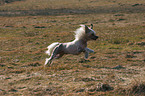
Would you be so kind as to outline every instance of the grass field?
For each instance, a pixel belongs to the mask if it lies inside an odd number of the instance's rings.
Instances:
[[[7,3],[8,4],[1,3],[0,8],[0,95],[13,96],[22,96],[20,95],[29,96],[43,96],[54,95],[58,96],[62,95],[67,96],[86,96],[90,95],[99,96],[145,96],[145,0],[70,0],[16,0],[15,2]],[[91,23],[94,24],[94,29],[99,37],[98,41],[88,41],[88,48],[94,49],[95,53],[91,54],[88,60],[83,59],[84,55],[66,55],[63,57],[54,61],[53,66],[44,68],[44,63],[47,56],[45,52],[48,45],[54,42],[68,42],[74,39],[74,31],[78,28],[80,24],[90,25]]]

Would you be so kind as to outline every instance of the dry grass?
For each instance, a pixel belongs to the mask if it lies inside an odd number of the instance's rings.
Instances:
[[[0,6],[0,16],[24,16],[29,15],[33,16],[44,15],[61,15],[68,14],[66,15],[75,14],[84,14],[101,13],[99,14],[106,13],[116,13],[120,12],[135,13],[140,13],[144,12],[145,8],[144,7],[144,0],[138,0],[140,1],[134,0],[121,0],[123,1],[117,0],[116,1],[110,0],[90,0],[92,1],[86,0],[74,0],[70,2],[71,1],[65,0],[34,0],[28,1],[30,0],[25,0],[23,1],[19,1],[8,4],[3,4],[5,5]],[[121,18],[117,20],[120,21],[124,20],[124,18]],[[109,21],[113,21],[115,20],[111,20]]]
[[[135,93],[135,95],[142,95],[144,90],[145,71],[144,66],[145,58],[145,36],[144,32],[145,28],[145,14],[143,11],[145,2],[142,0],[139,1],[135,0],[121,0],[123,1],[118,0],[114,1],[110,0],[99,0],[98,2],[95,0],[90,1],[88,0],[73,0],[72,2],[68,2],[68,0],[63,0],[63,3],[58,0],[52,0],[49,2],[57,2],[51,7],[52,3],[45,3],[49,0],[27,0],[25,1],[19,1],[4,5],[0,6],[1,13],[0,22],[0,83],[0,95],[37,95],[41,96],[50,95],[64,95],[69,96],[73,95],[77,96],[82,95],[112,96],[113,95],[117,96],[132,95],[131,93]],[[84,24],[88,25],[92,23],[94,24],[94,29],[97,33],[100,38],[96,41],[91,41],[88,43],[88,47],[96,51],[94,54],[90,54],[90,58],[87,60],[83,60],[83,54],[78,56],[72,55],[67,55],[60,59],[54,61],[54,64],[50,67],[45,67],[45,69],[43,65],[46,57],[45,51],[47,46],[53,42],[66,42],[74,40],[74,35],[73,31],[79,27],[79,24]],[[24,13],[10,15],[13,9],[17,12],[25,10],[35,13],[31,14],[22,14]],[[52,9],[49,13],[54,12],[53,9],[61,9],[54,11],[58,14],[42,14],[47,11],[46,9]],[[71,9],[71,10],[75,9],[75,13],[67,12],[66,11]],[[62,10],[63,8],[67,9],[62,15]],[[117,8],[115,12],[112,12],[113,8]],[[138,77],[140,81],[135,81]],[[101,8],[102,10],[97,10],[97,8]],[[35,11],[33,10],[38,10],[39,14]],[[83,12],[78,10],[85,10]],[[120,9],[122,11],[116,11]],[[10,14],[4,13],[9,12]],[[84,14],[80,13],[87,12]]]
[[[61,9],[65,8],[72,9],[92,9],[92,8],[94,9],[99,6],[112,6],[120,4],[120,5],[127,4],[143,4],[144,2],[144,0],[138,0],[140,1],[134,0],[127,0],[129,1],[124,0],[120,1],[121,0],[112,1],[114,0],[90,0],[92,1],[86,0],[74,0],[70,2],[71,1],[65,0],[40,0],[42,1],[38,0],[30,0],[32,1],[27,0],[21,1],[21,2],[17,0],[14,0],[18,2],[16,2],[9,4],[1,6],[1,10],[36,10],[41,9],[39,10],[48,9]]]
[[[145,84],[144,80],[140,79],[142,80],[137,79],[135,80],[136,79],[132,80],[130,84],[129,84],[124,88],[118,88],[116,91],[121,94],[123,95],[123,94],[131,96],[144,96],[145,94]]]

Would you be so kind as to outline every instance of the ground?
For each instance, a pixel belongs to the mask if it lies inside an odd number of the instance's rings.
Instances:
[[[86,96],[90,95],[99,96],[133,96],[131,95],[143,96],[145,91],[145,30],[145,0],[114,0],[72,0],[71,2],[67,0],[24,0],[20,1],[14,0],[10,3],[2,3],[0,6],[0,82],[0,95],[13,96],[17,95],[40,96],[50,95],[81,96]],[[96,52],[90,54],[89,59],[84,60],[84,54],[76,55],[66,55],[63,57],[54,61],[53,65],[44,67],[45,58],[49,57],[45,53],[46,49],[48,45],[54,42],[68,42],[74,40],[74,31],[78,28],[80,24],[84,24],[89,26],[91,23],[94,24],[94,29],[99,39],[95,41],[88,41],[88,48],[92,49]]]

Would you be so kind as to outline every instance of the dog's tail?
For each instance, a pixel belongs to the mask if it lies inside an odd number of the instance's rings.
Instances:
[[[48,49],[45,53],[49,55],[51,55],[52,52],[54,48],[58,45],[59,45],[59,42],[54,42],[56,43],[53,43],[47,47]]]

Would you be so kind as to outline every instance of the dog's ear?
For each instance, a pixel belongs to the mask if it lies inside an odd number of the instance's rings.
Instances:
[[[93,24],[91,24],[90,28],[93,29]]]
[[[87,25],[81,25],[83,24],[79,25],[84,28],[86,34],[87,33],[88,33],[89,28],[88,27]]]
[[[88,33],[88,28],[89,30],[88,26],[85,25],[85,32]]]

